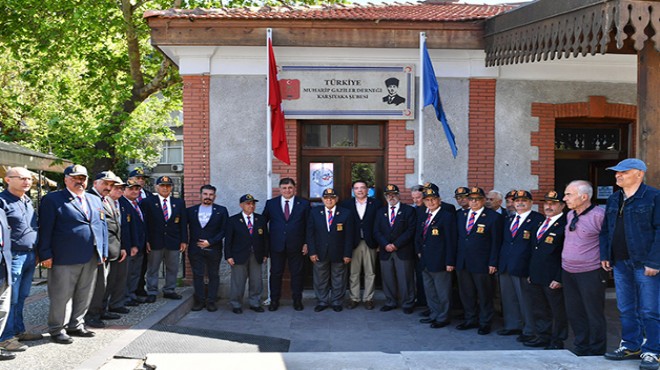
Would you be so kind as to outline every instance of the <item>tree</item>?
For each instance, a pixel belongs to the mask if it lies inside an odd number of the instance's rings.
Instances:
[[[3,17],[0,27],[0,79],[1,86],[0,119],[2,140],[12,141],[86,165],[94,172],[104,169],[116,169],[131,157],[147,163],[154,163],[159,157],[161,140],[173,137],[169,127],[172,123],[171,111],[182,108],[180,79],[176,67],[148,43],[150,31],[142,16],[146,9],[245,6],[304,3],[313,4],[319,1],[285,2],[177,0],[125,0],[105,1],[83,0],[1,0],[0,11]]]

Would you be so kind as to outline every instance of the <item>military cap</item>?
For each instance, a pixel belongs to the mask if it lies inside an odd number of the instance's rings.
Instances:
[[[146,177],[144,170],[140,167],[138,167],[129,172],[129,177]]]
[[[167,176],[160,176],[156,181],[156,185],[173,185],[173,183],[171,177]]]
[[[439,188],[436,184],[429,182],[425,182],[423,186],[425,188],[430,188],[434,190],[434,191],[439,193]]]
[[[437,190],[436,190],[431,187],[427,187],[429,188],[424,188],[423,193],[423,198],[425,198],[434,197],[439,198],[440,196]]]
[[[86,168],[85,167],[81,165],[75,164],[65,168],[64,173],[65,176],[83,176],[88,177],[88,173]]]
[[[526,199],[533,200],[532,195],[531,193],[525,190],[517,190],[513,198],[514,200],[521,199]]]
[[[126,182],[126,185],[129,187],[134,187],[136,186],[141,188],[141,186],[136,180],[132,179],[128,179]]]
[[[119,176],[115,175],[114,178],[115,184],[112,185],[114,186],[125,186],[127,185]]]
[[[465,188],[469,192],[465,195],[474,196],[485,197],[485,193],[483,189],[478,187],[473,187],[469,189]]]
[[[112,171],[108,170],[106,171],[102,171],[96,174],[95,179],[96,180],[112,181],[115,182],[117,181],[117,177]]]
[[[258,202],[258,200],[254,198],[251,194],[246,194],[242,196],[241,195],[239,203],[248,202],[246,201]]]
[[[398,186],[393,184],[388,184],[385,189],[384,193],[387,194],[399,194],[400,192]]]
[[[509,191],[505,196],[505,199],[511,199],[509,198],[513,199],[517,191],[518,190],[513,190]]]
[[[470,194],[470,189],[469,189],[466,187],[460,187],[456,188],[454,193],[455,195],[455,197],[466,196]]]
[[[328,188],[324,190],[322,194],[322,197],[337,197],[337,195],[333,188]]]
[[[558,193],[556,191],[552,190],[553,191],[550,191],[544,195],[544,200],[547,201],[561,202],[563,201],[563,197]]]

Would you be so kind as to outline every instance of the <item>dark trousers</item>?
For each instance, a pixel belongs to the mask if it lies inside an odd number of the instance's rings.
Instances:
[[[137,296],[146,296],[148,295],[146,289],[146,274],[148,262],[148,257],[145,250],[145,252],[142,252],[143,254],[142,264],[140,270],[139,276],[139,280],[137,284],[137,288],[135,292]]]
[[[482,326],[491,325],[494,314],[494,306],[493,302],[494,298],[494,276],[486,273],[473,273],[466,270],[457,271],[457,277],[460,297],[465,313],[465,322],[469,324],[473,324],[477,323]]]
[[[99,319],[106,309],[103,305],[107,283],[107,278],[109,270],[108,267],[108,263],[97,264],[97,275],[93,289],[93,293],[92,298],[89,304],[87,313],[85,318],[94,318]]]
[[[280,302],[281,294],[282,279],[287,261],[290,274],[291,291],[293,300],[301,300],[303,288],[303,257],[301,248],[295,251],[270,252],[271,262],[269,286],[270,286],[270,294],[271,302]]]
[[[566,340],[568,333],[568,324],[566,314],[563,289],[552,289],[547,286],[543,286],[536,284],[531,284],[529,290],[532,306],[534,321],[536,332],[539,338],[552,344],[563,345],[563,341]]]
[[[189,250],[188,255],[193,276],[194,297],[196,302],[204,303],[205,302],[214,302],[218,299],[219,281],[219,272],[221,257],[221,253],[218,249],[212,248],[206,248],[197,250]],[[205,275],[208,276],[208,296],[205,292]]]
[[[129,260],[127,256],[121,263],[119,260],[109,262],[109,270],[107,278],[104,301],[103,305],[104,309],[109,308],[116,308],[124,306],[126,299],[128,272]]]
[[[607,337],[606,326],[606,320],[604,312],[606,280],[606,272],[600,268],[589,272],[577,273],[562,272],[562,278],[567,318],[573,330],[575,337],[575,354],[580,355],[603,355],[606,350],[606,341]]]
[[[415,306],[427,306],[426,296],[424,288],[424,281],[422,273],[423,269],[421,262],[417,256],[415,256],[415,270],[416,292],[416,297]]]

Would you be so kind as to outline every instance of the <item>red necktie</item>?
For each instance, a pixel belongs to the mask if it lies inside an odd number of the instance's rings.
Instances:
[[[248,230],[251,236],[253,233],[253,225],[251,221],[251,217],[249,214],[247,217],[247,224]]]
[[[430,212],[428,212],[428,215],[426,220],[425,223],[423,231],[423,235],[426,235],[428,228],[431,222],[432,217],[432,213]]]
[[[77,196],[78,201],[87,218],[88,220],[89,218],[89,211],[85,201],[81,196]]]
[[[132,204],[134,208],[138,214],[141,220],[143,221],[143,216],[140,209],[137,201],[133,199]]]
[[[169,218],[169,215],[167,203],[167,198],[163,199],[163,213],[165,221],[167,222]]]
[[[290,213],[289,200],[285,200],[285,204],[284,211],[285,220],[288,221],[290,216]]]
[[[519,226],[520,215],[516,215],[516,218],[512,226],[511,227],[511,232],[513,237],[515,237],[517,233]]]
[[[393,205],[391,208],[390,225],[390,226],[394,226],[393,225],[395,221],[396,216],[395,212],[395,208]]]
[[[468,223],[466,229],[467,233],[469,234],[475,223],[475,219],[477,212],[471,212],[471,215],[468,221]]]
[[[545,221],[538,233],[537,236],[537,240],[540,240],[549,226],[549,223],[551,219],[549,216]]]
[[[331,210],[328,210],[328,229],[329,231],[332,224],[333,220],[333,214]]]

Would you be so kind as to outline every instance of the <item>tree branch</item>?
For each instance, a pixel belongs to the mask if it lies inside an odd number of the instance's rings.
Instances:
[[[127,46],[128,48],[128,53],[130,73],[133,80],[133,90],[140,89],[144,86],[144,78],[141,69],[141,61],[138,36],[136,27],[133,21],[133,8],[129,0],[121,0],[121,9],[124,21]]]

